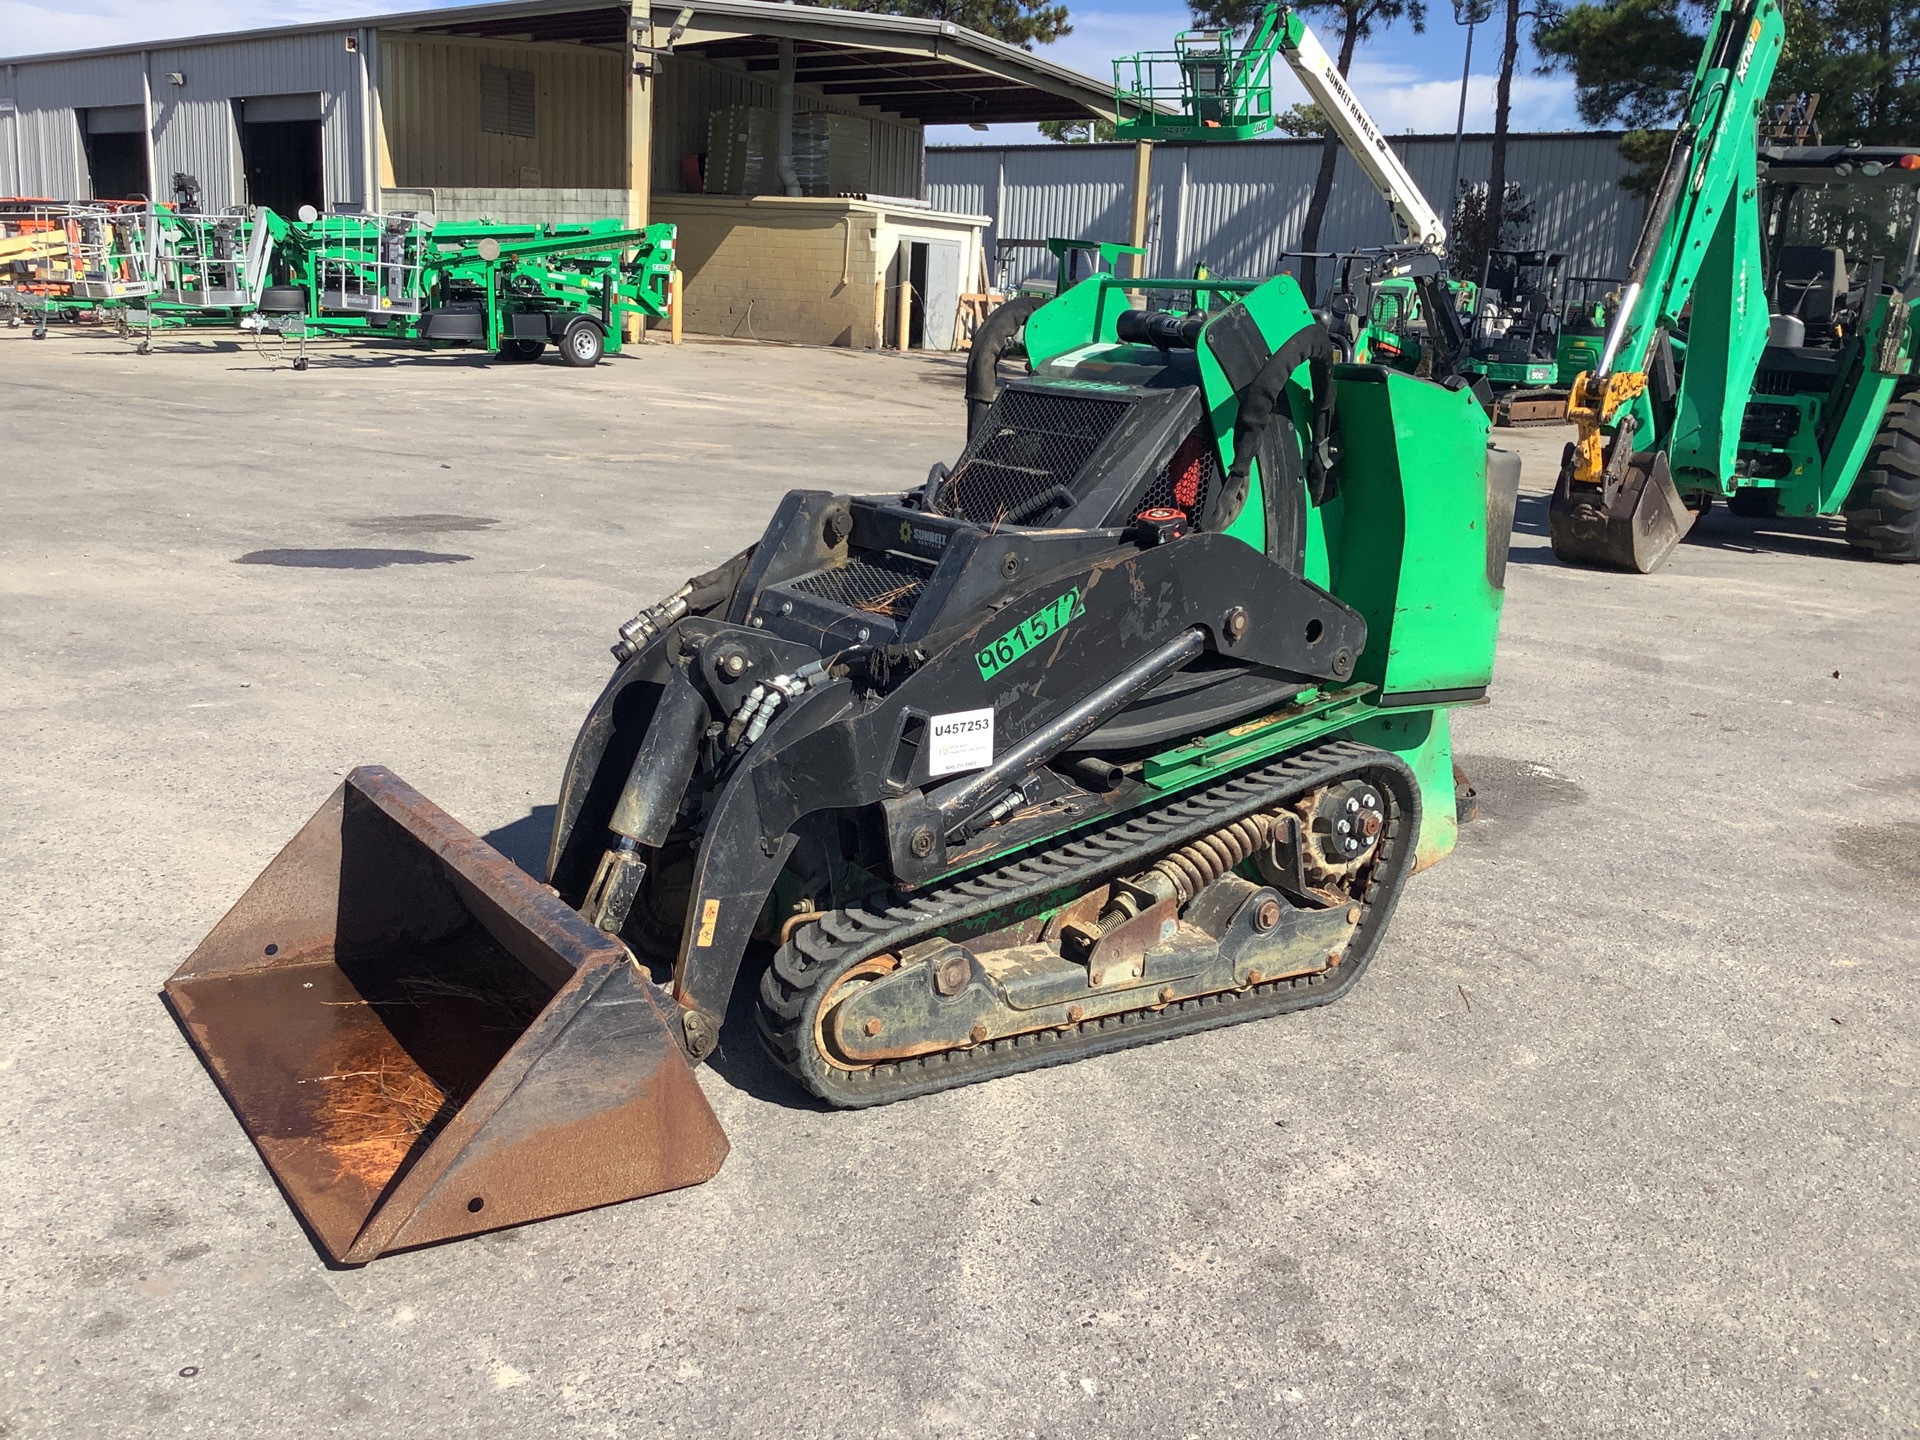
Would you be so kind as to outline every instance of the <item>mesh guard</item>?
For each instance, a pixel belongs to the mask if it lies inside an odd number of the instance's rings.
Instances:
[[[942,489],[937,512],[984,526],[1031,521],[1030,507],[1059,486],[1070,487],[1085,465],[1120,422],[1129,407],[1127,401],[1009,388],[1002,390]]]

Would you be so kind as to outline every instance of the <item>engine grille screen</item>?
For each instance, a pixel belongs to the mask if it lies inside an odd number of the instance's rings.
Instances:
[[[1050,512],[1066,507],[1043,504],[1043,498],[1072,483],[1093,453],[1121,421],[1128,402],[1009,388],[1002,391],[942,490],[939,511],[980,525],[1038,523]]]
[[[793,589],[846,608],[884,617],[903,618],[911,613],[933,568],[925,562],[888,552],[858,556],[845,566],[815,572],[790,582]]]

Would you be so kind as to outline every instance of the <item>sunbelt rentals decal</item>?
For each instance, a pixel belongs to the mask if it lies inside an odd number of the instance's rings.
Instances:
[[[976,653],[976,662],[983,680],[990,680],[1048,639],[1064,630],[1067,625],[1085,612],[1079,589],[1071,589],[1020,622]]]

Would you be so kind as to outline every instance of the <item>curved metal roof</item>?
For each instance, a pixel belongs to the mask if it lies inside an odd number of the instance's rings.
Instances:
[[[750,71],[774,70],[781,39],[794,42],[798,82],[927,124],[997,123],[1115,116],[1111,86],[1010,44],[947,22],[768,0],[694,0],[678,7],[669,0],[652,11],[653,43],[669,55],[682,53],[738,64]],[[500,3],[401,12],[0,60],[8,64],[366,28],[380,30],[623,47],[630,9],[625,5],[583,4],[578,0],[510,0]]]

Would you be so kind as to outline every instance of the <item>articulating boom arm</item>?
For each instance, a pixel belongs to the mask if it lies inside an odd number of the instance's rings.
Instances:
[[[1180,33],[1172,51],[1144,52],[1115,61],[1115,95],[1120,139],[1189,141],[1246,140],[1275,129],[1272,76],[1275,54],[1284,58],[1392,211],[1402,242],[1440,253],[1446,244],[1447,229],[1298,11],[1279,3],[1267,3],[1243,43],[1236,46],[1232,32],[1215,26]]]
[[[1393,151],[1324,47],[1295,10],[1277,11],[1276,38],[1280,52],[1349,151],[1390,207],[1404,242],[1421,245],[1438,253],[1446,247],[1447,231],[1444,222],[1423,195],[1397,154]],[[1268,28],[1265,17],[1255,39]]]

